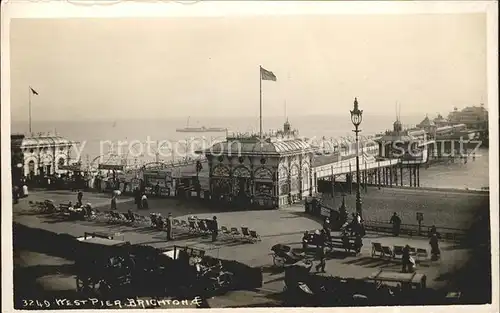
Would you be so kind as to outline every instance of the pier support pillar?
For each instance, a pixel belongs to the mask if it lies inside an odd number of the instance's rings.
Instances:
[[[411,165],[408,165],[409,177],[409,186],[412,187],[412,169]]]
[[[414,187],[417,187],[417,166],[419,165],[415,165],[414,168]]]
[[[419,178],[420,174],[419,176],[420,170],[420,165],[418,165],[417,170],[417,187],[420,187],[420,176]]]
[[[400,165],[399,167],[400,171],[400,186],[403,186],[403,168],[401,164]]]
[[[391,165],[389,168],[389,183],[391,188],[393,185],[393,174],[392,170],[393,168]]]
[[[335,199],[335,175],[332,175],[332,198]]]

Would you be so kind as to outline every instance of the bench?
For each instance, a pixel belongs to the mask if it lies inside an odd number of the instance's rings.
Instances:
[[[355,237],[351,236],[348,236],[346,241],[344,243],[344,239],[342,237],[332,236],[330,241],[326,241],[326,246],[332,250],[337,249],[343,250],[346,252],[351,252],[351,251],[356,253],[355,244]]]
[[[388,246],[384,246],[380,243],[376,242],[372,242],[372,254],[371,252],[372,257],[377,256],[384,258],[384,257],[393,258],[394,256],[394,251]]]
[[[63,215],[68,216],[70,215],[69,208],[73,206],[68,202],[69,203],[60,203],[59,206],[59,210],[62,214]]]

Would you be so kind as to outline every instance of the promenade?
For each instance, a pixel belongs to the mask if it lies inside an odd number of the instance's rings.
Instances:
[[[108,224],[95,221],[76,221],[56,220],[52,217],[32,213],[27,201],[40,201],[51,199],[57,203],[71,201],[75,202],[76,194],[65,191],[35,191],[14,206],[13,221],[29,227],[45,229],[54,232],[82,236],[84,232],[107,231],[119,232],[123,234],[126,241],[160,247],[168,247],[174,245],[189,246],[207,250],[208,254],[225,259],[233,259],[252,266],[259,266],[263,268],[263,287],[259,294],[248,292],[237,292],[238,301],[234,302],[235,293],[212,299],[211,306],[222,307],[238,305],[257,305],[270,300],[263,296],[283,291],[283,273],[273,268],[270,247],[278,243],[290,245],[295,248],[300,248],[303,231],[321,228],[320,224],[303,213],[303,206],[296,206],[279,210],[222,212],[204,207],[195,201],[185,201],[174,199],[150,199],[151,210],[136,212],[146,216],[151,212],[158,212],[165,216],[170,213],[176,218],[186,219],[190,215],[196,215],[200,218],[210,218],[214,215],[218,217],[219,226],[236,227],[246,226],[260,234],[262,241],[255,243],[245,243],[241,241],[221,237],[213,244],[208,237],[188,236],[185,231],[174,229],[175,241],[166,242],[166,233],[146,227],[135,227]],[[436,191],[413,194],[409,191],[384,189],[380,191],[369,191],[364,204],[366,214],[389,218],[393,211],[413,210],[416,206],[425,212],[426,221],[434,218],[437,225],[456,227],[461,225],[473,215],[478,205],[485,201],[484,195],[458,193],[445,195]],[[369,233],[363,240],[364,245],[359,256],[353,256],[340,253],[333,253],[327,257],[326,275],[360,278],[364,278],[381,268],[387,269],[400,270],[400,261],[371,257],[371,243],[375,241],[388,246],[408,244],[416,248],[424,248],[430,251],[427,239],[395,237]],[[427,274],[429,287],[439,288],[447,284],[446,276],[452,270],[462,267],[470,256],[470,251],[465,248],[455,246],[451,243],[441,242],[442,259],[435,262],[425,261],[418,265],[417,271]],[[74,278],[66,276],[66,282],[59,277],[56,284],[52,275],[37,278],[45,288],[74,289]],[[93,193],[84,193],[84,202],[89,202],[105,211],[110,203],[109,195]],[[119,196],[118,209],[123,212],[131,208],[135,210],[132,198]],[[436,222],[444,215],[464,214],[449,220],[451,225]],[[439,206],[451,202],[456,206]],[[399,210],[394,209],[391,205],[399,205]],[[446,212],[446,209],[452,209],[454,213]],[[348,198],[348,207],[353,208]],[[412,217],[416,214],[411,212],[407,214]],[[401,214],[405,223],[405,215]],[[392,201],[387,204],[383,201]]]

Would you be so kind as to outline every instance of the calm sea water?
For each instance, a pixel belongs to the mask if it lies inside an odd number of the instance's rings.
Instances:
[[[33,121],[32,128],[34,132],[52,133],[80,142],[81,158],[84,164],[101,155],[109,155],[113,145],[116,153],[119,140],[123,143],[121,155],[126,156],[129,163],[155,161],[156,141],[169,141],[160,151],[162,155],[160,159],[168,161],[176,159],[185,151],[186,142],[195,147],[208,147],[210,142],[225,139],[225,133],[178,133],[175,129],[187,126],[187,117],[156,120],[150,120],[62,121]],[[429,169],[423,170],[420,177],[422,186],[434,187],[477,188],[488,186],[488,150],[484,150],[475,161],[469,160],[467,164],[461,162],[433,165]],[[328,138],[337,138],[353,136],[352,127],[349,115],[329,116],[302,116],[289,118],[292,128],[299,130],[300,135],[320,141],[322,137]],[[258,120],[253,117],[240,117],[236,118],[207,118],[203,119],[191,118],[189,127],[221,127],[228,128],[230,132],[241,132],[245,133],[258,131]],[[361,126],[364,135],[371,135],[391,128],[395,118],[390,116],[365,116]],[[285,118],[279,117],[269,117],[264,119],[264,131],[282,129]],[[12,132],[19,133],[26,133],[28,128],[27,122],[19,122],[13,121],[11,125]],[[423,116],[402,116],[403,124],[416,125],[422,120]],[[177,150],[177,155],[172,157],[166,146],[170,146]],[[144,142],[151,140],[149,149]]]

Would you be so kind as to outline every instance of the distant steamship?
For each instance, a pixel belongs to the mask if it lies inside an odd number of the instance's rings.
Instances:
[[[180,128],[176,129],[176,132],[188,132],[192,133],[199,132],[226,132],[227,130],[226,128],[216,127],[207,127],[203,126],[199,127],[189,127],[189,120],[190,118],[188,116],[187,126],[183,128]]]

